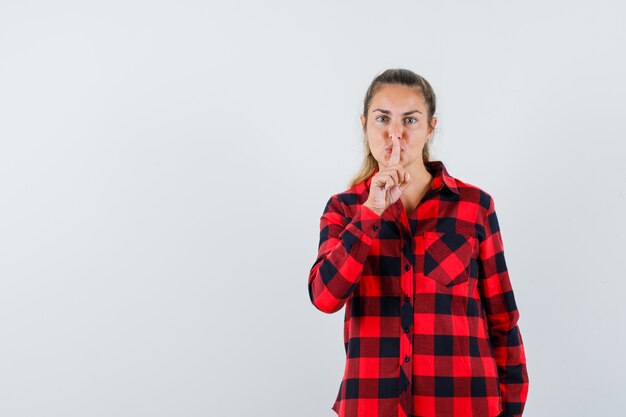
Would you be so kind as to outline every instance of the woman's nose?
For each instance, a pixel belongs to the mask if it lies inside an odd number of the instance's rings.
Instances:
[[[391,139],[393,135],[394,136],[401,140],[402,134],[402,129],[403,129],[402,125],[394,124],[389,126],[388,134],[388,138]]]
[[[388,137],[389,140],[392,141],[393,141],[393,137],[396,137],[400,142],[402,139],[402,133],[397,131],[392,131],[394,132],[389,132]]]

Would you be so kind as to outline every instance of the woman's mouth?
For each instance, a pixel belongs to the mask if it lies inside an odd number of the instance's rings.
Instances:
[[[386,152],[389,154],[393,153],[392,152],[392,148],[390,147],[391,148],[386,148]],[[401,149],[400,152],[404,152],[404,149]]]

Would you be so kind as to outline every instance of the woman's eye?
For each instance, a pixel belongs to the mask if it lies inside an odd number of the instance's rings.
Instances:
[[[413,117],[404,118],[406,119],[404,120],[411,124],[413,124],[417,123],[417,119]],[[387,116],[379,116],[375,119],[380,122],[385,122],[387,118]]]

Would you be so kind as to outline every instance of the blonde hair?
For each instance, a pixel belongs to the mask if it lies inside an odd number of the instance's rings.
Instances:
[[[388,69],[375,77],[371,83],[365,95],[363,113],[365,120],[363,144],[364,144],[364,157],[361,166],[357,172],[349,182],[349,188],[365,180],[370,177],[378,166],[378,163],[372,154],[365,133],[365,127],[367,124],[369,108],[374,95],[384,84],[398,84],[416,88],[422,95],[427,105],[428,119],[428,125],[432,127],[432,121],[436,108],[436,96],[429,82],[421,76],[407,69],[398,68],[396,69]],[[424,163],[430,161],[430,156],[429,141],[424,144],[422,155]]]

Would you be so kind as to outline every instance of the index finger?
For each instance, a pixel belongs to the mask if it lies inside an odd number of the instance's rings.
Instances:
[[[398,138],[394,136],[392,136],[392,150],[391,155],[389,161],[390,165],[395,165],[400,163],[400,151],[401,149]]]

